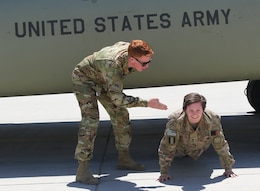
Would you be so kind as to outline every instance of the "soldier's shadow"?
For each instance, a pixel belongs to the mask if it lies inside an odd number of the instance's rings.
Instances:
[[[221,168],[219,161],[211,158],[207,159],[205,155],[204,157],[201,157],[197,160],[196,161],[189,157],[181,158],[175,158],[170,171],[172,178],[172,179],[163,183],[163,184],[181,186],[183,191],[197,191],[202,190],[206,188],[205,186],[211,184],[217,183],[222,181],[226,178],[222,175],[224,171],[220,171],[220,174],[212,178],[211,176],[213,171],[212,169],[215,168]],[[212,160],[209,164],[208,160]]]

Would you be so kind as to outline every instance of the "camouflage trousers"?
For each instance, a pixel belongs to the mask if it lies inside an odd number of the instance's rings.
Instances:
[[[110,97],[106,92],[101,90],[98,96],[96,90],[96,86],[92,81],[82,83],[82,84],[78,81],[73,84],[73,90],[75,94],[78,101],[81,112],[81,116],[82,118],[78,132],[78,142],[75,151],[75,159],[83,161],[89,160],[93,158],[94,143],[96,138],[99,121],[99,116],[98,101],[102,104],[108,113],[109,114],[114,133],[115,139],[115,145],[117,150],[123,150],[128,149],[132,138],[129,118],[129,114],[127,109],[123,107],[119,107],[113,104]]]

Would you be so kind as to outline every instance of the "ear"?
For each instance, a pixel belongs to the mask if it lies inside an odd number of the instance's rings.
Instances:
[[[129,56],[129,59],[132,63],[134,60],[135,59],[131,56]]]
[[[128,57],[128,67],[132,67],[133,58],[132,57]]]

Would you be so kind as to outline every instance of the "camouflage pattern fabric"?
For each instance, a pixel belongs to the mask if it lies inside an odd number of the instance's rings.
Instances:
[[[78,133],[78,143],[75,152],[75,159],[82,161],[90,160],[93,156],[94,142],[96,137],[99,120],[99,116],[98,101],[104,106],[110,117],[114,132],[116,148],[120,150],[128,149],[131,139],[131,133],[129,115],[127,108],[132,107],[147,107],[147,101],[136,97],[125,95],[123,92],[123,79],[129,74],[136,72],[132,69],[128,68],[127,57],[128,57],[127,50],[129,43],[125,42],[119,42],[113,45],[102,49],[83,59],[75,68],[72,73],[73,91],[75,94],[78,101],[82,117]]]
[[[167,174],[175,155],[176,151],[182,156],[189,156],[196,160],[206,150],[212,145],[219,157],[221,165],[227,170],[231,170],[235,160],[230,152],[228,143],[225,139],[220,119],[220,117],[209,110],[205,110],[202,117],[201,121],[195,129],[190,125],[184,112],[180,111],[177,111],[170,115],[163,137],[162,137],[158,151],[159,157],[160,170],[161,174]]]

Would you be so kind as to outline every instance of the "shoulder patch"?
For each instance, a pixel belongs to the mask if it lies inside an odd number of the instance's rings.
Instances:
[[[178,133],[174,130],[168,129],[166,129],[165,134],[168,136],[174,136],[174,138],[177,134]]]

